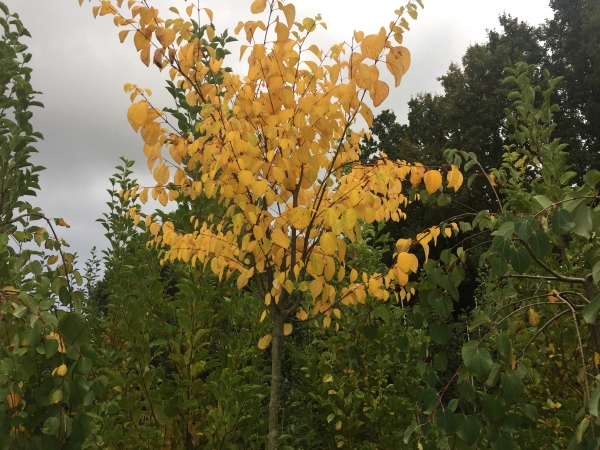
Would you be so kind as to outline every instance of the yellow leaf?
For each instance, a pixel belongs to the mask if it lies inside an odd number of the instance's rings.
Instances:
[[[315,280],[311,281],[310,286],[310,292],[313,299],[316,299],[318,296],[323,290],[323,284],[319,281],[315,279]]]
[[[448,188],[454,188],[456,192],[459,189],[463,182],[463,176],[459,169],[456,166],[452,165],[452,168],[450,172],[448,172],[447,177],[448,184],[447,185]]]
[[[282,248],[286,249],[289,247],[290,243],[289,236],[284,233],[278,228],[272,232],[271,236],[271,240],[277,245]]]
[[[557,289],[552,289],[554,290],[549,291],[548,297],[548,301],[554,303],[559,301],[559,299],[557,295],[555,294],[559,294],[559,291],[555,290]]]
[[[410,53],[407,48],[400,46],[396,47],[391,47],[386,57],[386,66],[390,72],[394,76],[395,82],[395,87],[398,87],[401,81],[402,76],[406,73],[410,65]]]
[[[418,260],[415,255],[405,252],[401,252],[397,258],[397,263],[399,267],[403,272],[407,273],[410,271],[416,272],[418,268]]]
[[[252,172],[248,170],[241,170],[238,174],[238,179],[240,183],[244,186],[250,186],[255,180],[254,176]]]
[[[413,242],[409,239],[399,239],[396,243],[396,250],[398,253],[405,252],[409,249]]]
[[[598,366],[600,365],[600,354],[596,352],[594,352],[594,363],[597,367]]]
[[[291,28],[294,23],[296,14],[295,6],[294,5],[290,3],[286,5],[284,5],[280,3],[279,8],[283,11],[286,18],[286,20],[288,28]]]
[[[213,21],[213,11],[211,9],[207,8],[201,8],[204,10],[208,17],[210,22],[212,23]]]
[[[528,312],[528,316],[529,322],[532,326],[536,327],[539,325],[540,319],[540,314],[537,312],[532,308],[530,308]]]
[[[356,213],[354,209],[347,209],[343,211],[342,216],[342,223],[345,229],[353,229],[355,225],[356,221]]]
[[[442,183],[442,176],[438,171],[434,170],[428,170],[424,175],[423,179],[425,184],[426,189],[429,194],[432,194],[437,191],[440,187]]]
[[[384,48],[387,34],[385,28],[382,27],[378,34],[369,35],[363,38],[360,45],[361,53],[366,57],[375,60],[377,60]]]
[[[174,29],[169,28],[157,27],[155,33],[157,39],[161,45],[165,48],[171,45],[175,41],[176,33]]]
[[[286,336],[290,335],[292,332],[293,327],[291,323],[285,323],[283,329],[285,337]]]
[[[267,313],[267,310],[264,310],[262,314],[261,313],[260,322],[262,323],[266,317]]]
[[[167,184],[169,180],[170,177],[169,168],[163,164],[161,164],[154,169],[153,175],[158,184],[163,185]]]
[[[17,407],[21,402],[21,395],[13,392],[11,392],[6,396],[6,400],[10,408],[13,409]]]
[[[265,9],[267,4],[267,0],[254,0],[252,4],[250,9],[253,14],[257,14],[263,12]]]
[[[358,277],[358,271],[357,273],[356,269],[352,269],[350,273],[350,274],[349,278],[351,283],[354,283]]]
[[[63,377],[67,372],[67,367],[64,363],[57,368],[56,374],[61,377]]]
[[[213,58],[212,57],[209,63],[210,70],[214,73],[220,72],[219,71],[223,62],[223,58],[217,60]]]
[[[338,421],[335,426],[336,431],[337,430],[341,430],[342,426],[342,421]]]
[[[127,115],[128,120],[133,129],[137,132],[139,128],[145,125],[148,115],[148,102],[144,100],[137,103],[131,105],[128,110]]]
[[[328,383],[333,381],[333,376],[330,374],[323,376],[323,383]]]
[[[388,97],[389,93],[389,87],[384,81],[377,80],[374,85],[373,94],[371,95],[373,102],[373,106],[377,107]]]
[[[304,229],[309,225],[311,220],[311,216],[310,211],[303,207],[297,207],[290,210],[288,214],[288,221],[290,225],[297,229]]]
[[[326,232],[321,236],[320,243],[321,248],[326,254],[331,255],[335,253],[337,246],[337,239],[335,234],[331,232]]]
[[[308,313],[302,308],[301,308],[297,311],[296,316],[299,320],[304,321],[308,318]]]
[[[119,32],[119,38],[121,43],[123,43],[128,34],[131,30],[123,30]]]
[[[268,334],[263,337],[259,339],[258,344],[258,348],[262,350],[266,349],[269,345],[272,339],[272,338],[271,334]]]
[[[56,224],[59,226],[63,226],[67,228],[70,228],[70,224],[69,226],[64,219],[60,218],[58,220],[57,218]]]

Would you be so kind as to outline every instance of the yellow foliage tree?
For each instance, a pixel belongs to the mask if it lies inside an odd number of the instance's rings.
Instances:
[[[397,87],[410,64],[409,50],[399,44],[408,25],[404,14],[417,18],[417,5],[411,2],[395,11],[396,17],[389,26],[369,35],[356,31],[351,40],[324,50],[309,42],[319,27],[327,28],[320,16],[297,21],[294,4],[273,0],[254,0],[250,7],[252,14],[265,14],[266,20],[240,22],[235,31],[245,36],[247,44],[240,47],[240,60],[248,53],[246,73],[233,74],[225,70],[213,47],[204,44],[192,31],[191,17],[204,13],[211,24],[206,27],[209,39],[214,39],[213,11],[187,6],[187,18],[171,7],[176,17],[163,21],[157,9],[144,2],[118,0],[114,4],[106,0],[93,8],[94,15],[111,15],[116,25],[124,28],[119,34],[122,43],[132,30],[133,41],[143,63],[169,70],[170,79],[185,91],[187,104],[201,107],[202,121],[194,125],[199,138],[169,131],[165,114],[151,105],[148,91],[126,84],[133,103],[126,116],[134,130],[141,132],[148,163],[157,183],[150,194],[164,204],[180,195],[196,198],[201,192],[219,202],[227,213],[196,222],[193,233],[180,233],[170,222],[160,223],[148,216],[145,221],[154,236],[152,243],[164,249],[163,259],[204,265],[221,278],[235,277],[240,290],[249,284],[264,303],[263,317],[270,315],[273,330],[257,342],[260,348],[272,347],[272,370],[269,427],[269,449],[277,449],[283,337],[292,332],[291,317],[301,321],[319,315],[325,328],[341,314],[336,304],[355,305],[365,303],[367,296],[387,302],[391,293],[409,300],[412,293],[404,289],[410,273],[418,270],[417,256],[409,252],[412,240],[397,241],[396,263],[386,274],[368,274],[346,269],[346,246],[361,237],[361,221],[368,223],[406,218],[403,209],[410,202],[403,189],[405,179],[414,187],[422,183],[430,194],[439,190],[444,181],[439,169],[387,159],[383,153],[369,165],[359,163],[360,141],[366,131],[353,131],[360,116],[369,127],[374,117],[367,101],[378,107],[388,96],[390,86],[381,79],[380,69],[388,70]],[[444,167],[448,188],[459,189],[463,176],[455,166]],[[429,241],[436,240],[441,230],[435,226],[417,237],[427,254]],[[139,188],[143,202],[148,199],[149,188]],[[336,291],[332,279],[345,287]],[[136,211],[131,212],[137,222],[141,219]],[[162,153],[167,148],[170,159]]]

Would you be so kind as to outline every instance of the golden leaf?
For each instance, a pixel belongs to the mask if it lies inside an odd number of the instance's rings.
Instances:
[[[238,179],[241,185],[245,186],[249,186],[255,181],[254,176],[252,172],[248,170],[241,170],[238,174]]]
[[[297,229],[304,229],[309,225],[311,220],[311,216],[310,211],[303,207],[297,207],[290,210],[288,214],[288,221],[290,225]]]
[[[148,102],[144,100],[137,103],[131,105],[128,110],[127,117],[129,122],[133,129],[137,132],[139,128],[145,125],[148,115]]]
[[[356,221],[356,213],[354,209],[347,209],[343,211],[342,216],[342,223],[345,229],[353,229],[355,225]]]
[[[398,255],[397,259],[397,263],[399,267],[403,272],[407,273],[414,268],[414,262],[415,256],[406,252],[402,252]],[[418,264],[418,259],[417,262]]]
[[[410,65],[410,53],[407,48],[400,46],[396,47],[391,47],[386,57],[386,66],[390,72],[394,76],[395,82],[395,87],[399,86],[402,76],[406,73]]]
[[[265,309],[261,315],[260,319],[260,323],[262,323],[266,317],[267,313],[267,309],[266,311]]]
[[[559,299],[557,295],[555,294],[559,294],[559,291],[555,289],[549,291],[548,297],[548,301],[554,303],[559,301]]]
[[[373,106],[377,107],[388,97],[389,93],[389,87],[384,81],[377,80],[374,85],[373,93],[371,95],[373,102]]]
[[[175,41],[176,33],[174,29],[161,27],[156,27],[155,34],[157,39],[161,45],[165,48],[171,45]]]
[[[326,232],[321,236],[320,240],[320,244],[321,248],[326,254],[331,255],[335,254],[337,246],[337,239],[335,234],[331,232]]]
[[[440,187],[442,183],[442,176],[438,171],[434,170],[429,170],[424,174],[423,178],[427,192],[430,194],[432,194],[437,191]]]
[[[209,64],[210,70],[214,73],[220,72],[219,71],[223,63],[223,59],[222,58],[218,60],[211,58],[210,62],[209,60]]]
[[[447,182],[448,180],[447,188],[454,188],[457,192],[463,182],[463,176],[457,166],[451,165],[451,171],[447,175]]]
[[[262,350],[266,349],[269,345],[272,339],[272,338],[271,334],[268,334],[263,337],[259,339],[258,344],[258,348]]]
[[[281,229],[277,228],[272,232],[271,236],[271,240],[277,245],[282,248],[287,249],[290,245],[290,241],[289,236],[281,231]]]
[[[308,319],[308,313],[302,308],[301,308],[297,311],[296,316],[299,320],[304,321]]]
[[[267,3],[267,0],[254,0],[251,5],[250,11],[254,14],[258,14],[264,11],[266,7]]]
[[[323,284],[318,280],[315,279],[311,281],[310,286],[310,292],[313,299],[316,299],[318,296],[323,290]]]
[[[294,5],[290,3],[286,5],[283,5],[280,1],[279,5],[279,9],[283,11],[286,18],[286,20],[288,28],[291,28],[294,23],[296,14],[295,6]]]
[[[285,323],[283,329],[285,337],[286,336],[290,335],[292,332],[293,327],[291,323]]]
[[[352,269],[350,273],[350,274],[349,278],[351,283],[354,283],[358,277],[358,271],[357,273],[356,269]]]
[[[61,377],[63,377],[67,372],[67,367],[65,364],[61,364],[56,370],[56,374]]]
[[[131,30],[123,30],[119,32],[119,38],[121,43],[123,43],[125,39]]]
[[[10,408],[13,409],[17,407],[21,402],[21,395],[13,392],[11,392],[6,396],[6,400]]]
[[[67,224],[64,220],[65,219],[60,218],[58,220],[57,218],[56,224],[59,226],[63,226],[67,228],[70,228],[70,225]]]
[[[384,48],[387,34],[385,28],[383,26],[378,34],[369,35],[363,38],[360,45],[361,53],[366,57],[375,60],[377,60]]]
[[[536,327],[539,325],[540,319],[540,314],[537,312],[532,308],[530,308],[528,312],[528,318],[529,322],[532,326]]]

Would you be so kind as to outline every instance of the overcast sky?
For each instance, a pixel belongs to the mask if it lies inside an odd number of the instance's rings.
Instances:
[[[118,30],[108,16],[93,18],[91,10],[96,0],[79,7],[77,0],[3,0],[12,12],[17,12],[33,37],[24,41],[32,54],[33,88],[41,92],[45,109],[34,111],[33,126],[46,137],[37,147],[40,152],[33,161],[48,168],[41,175],[41,193],[36,201],[50,217],[62,217],[71,225],[70,229],[61,229],[62,235],[84,262],[91,247],[105,248],[104,228],[95,221],[107,209],[109,178],[121,156],[136,160],[135,173],[140,182],[149,185],[154,183],[146,167],[140,136],[134,133],[125,116],[130,100],[123,90],[124,83],[129,82],[153,89],[152,102],[160,107],[171,105],[170,99],[164,88],[166,74],[161,74],[156,67],[147,68],[140,62],[130,37],[125,44],[118,43]],[[504,11],[535,26],[553,15],[546,0],[424,0],[425,7],[416,22],[411,21],[411,31],[405,35],[404,45],[411,51],[412,63],[400,86],[394,90],[380,108],[393,109],[401,121],[405,120],[409,98],[420,92],[441,92],[441,87],[436,78],[445,73],[450,62],[459,62],[468,46],[486,41],[486,29],[499,28],[498,16]],[[404,1],[376,0],[364,1],[300,0],[295,2],[299,19],[321,13],[329,31],[319,31],[319,42],[322,47],[348,39],[354,29],[374,33],[394,19],[393,11]],[[217,30],[234,29],[238,21],[251,19],[249,8],[251,0],[202,0],[201,5],[212,9]],[[186,6],[183,1],[148,0],[164,13],[160,17],[169,18],[168,6],[177,5],[182,13]],[[233,50],[232,60],[237,61],[238,52]]]

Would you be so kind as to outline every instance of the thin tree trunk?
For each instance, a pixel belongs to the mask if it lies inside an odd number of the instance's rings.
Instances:
[[[271,382],[270,392],[269,415],[269,450],[277,450],[278,446],[278,439],[280,435],[279,418],[281,403],[281,387],[282,379],[281,372],[283,344],[283,331],[284,319],[278,314],[273,314],[273,320],[272,339],[271,343],[272,359]]]

